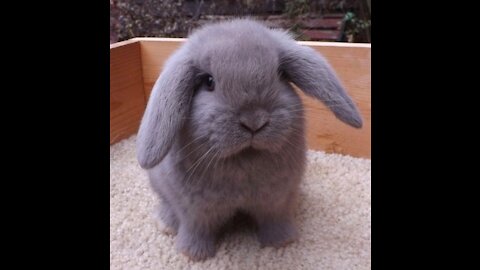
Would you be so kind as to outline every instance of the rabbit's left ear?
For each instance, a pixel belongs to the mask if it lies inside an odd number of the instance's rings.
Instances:
[[[356,128],[362,128],[362,119],[354,103],[341,84],[335,73],[325,58],[311,48],[299,45],[285,33],[274,31],[273,32],[279,46],[280,62],[280,71],[286,75],[286,77],[308,95],[322,101],[335,115],[338,119],[347,124]]]
[[[158,164],[165,156],[173,144],[175,136],[181,128],[188,113],[195,86],[195,70],[185,50],[180,49],[166,63],[164,69],[155,84],[152,91],[141,123],[137,137],[137,158],[141,167],[145,169],[151,168]]]

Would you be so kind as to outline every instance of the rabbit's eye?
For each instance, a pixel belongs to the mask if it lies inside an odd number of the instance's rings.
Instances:
[[[215,87],[215,83],[213,78],[212,76],[208,76],[206,79],[205,83],[207,87],[208,91],[213,91]]]

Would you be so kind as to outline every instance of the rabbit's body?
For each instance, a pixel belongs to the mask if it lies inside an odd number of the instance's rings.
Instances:
[[[272,245],[279,246],[295,239],[296,233],[292,221],[292,211],[305,164],[305,139],[300,132],[293,135],[290,142],[297,147],[288,150],[288,154],[267,152],[250,149],[245,150],[231,157],[219,159],[212,155],[203,156],[208,149],[198,150],[204,142],[192,143],[188,131],[184,130],[168,154],[159,165],[149,170],[149,175],[152,187],[160,197],[162,201],[160,217],[166,224],[171,232],[177,233],[180,224],[197,230],[198,235],[211,234],[210,246],[204,249],[191,246],[191,239],[177,242],[182,250],[188,250],[188,256],[195,258],[203,258],[214,254],[214,239],[220,228],[239,211],[250,215],[264,224],[272,220],[285,222],[285,227],[273,236],[268,234],[272,229],[259,236],[262,245]]]
[[[297,235],[292,214],[305,165],[306,147],[304,132],[303,104],[289,82],[293,82],[308,94],[321,100],[334,112],[339,119],[355,127],[361,126],[361,119],[355,107],[326,61],[308,48],[299,46],[285,33],[269,29],[256,22],[248,20],[235,20],[205,27],[193,34],[189,39],[168,61],[152,92],[138,135],[138,157],[141,166],[148,170],[152,186],[162,200],[160,216],[169,228],[177,234],[176,244],[178,249],[194,260],[204,259],[215,254],[215,241],[219,229],[239,211],[249,214],[258,224],[258,237],[262,246],[281,246],[295,239]]]

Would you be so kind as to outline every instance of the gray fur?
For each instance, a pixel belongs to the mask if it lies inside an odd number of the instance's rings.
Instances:
[[[168,61],[154,88],[138,133],[138,157],[140,165],[148,170],[152,187],[162,201],[159,213],[167,226],[176,233],[176,248],[192,259],[201,260],[215,255],[215,244],[220,228],[239,211],[252,215],[258,226],[257,236],[262,246],[282,246],[296,239],[297,235],[293,218],[293,211],[305,165],[306,147],[304,131],[303,106],[299,97],[285,78],[290,79],[310,95],[324,101],[340,119],[356,127],[361,126],[361,119],[352,102],[340,85],[332,70],[321,56],[298,45],[285,34],[267,28],[259,23],[249,20],[236,20],[206,26],[192,34],[189,39]],[[215,91],[209,91],[199,78],[206,73],[212,75],[215,81]]]
[[[280,49],[281,68],[286,74],[289,79],[308,95],[322,101],[335,115],[338,119],[355,128],[361,128],[363,123],[358,110],[340,82],[330,65],[324,57],[316,52],[311,48],[297,45],[294,40],[290,39],[288,34],[278,31],[271,31],[277,38]]]

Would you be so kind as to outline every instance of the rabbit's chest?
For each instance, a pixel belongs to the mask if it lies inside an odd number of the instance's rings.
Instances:
[[[186,199],[198,203],[204,203],[216,205],[225,205],[228,207],[241,207],[247,205],[254,205],[258,202],[274,197],[279,198],[286,195],[297,184],[300,179],[301,173],[301,166],[294,166],[288,159],[280,158],[273,155],[268,157],[262,156],[256,156],[246,159],[235,158],[216,162],[212,162],[208,165],[199,169],[192,169],[188,170],[192,165],[186,164],[176,167],[177,177],[172,177],[178,181],[172,181],[172,185],[180,185],[181,194],[185,194]]]
[[[277,181],[269,181],[274,183],[273,184],[263,185],[257,181],[260,179],[247,178],[243,179],[238,178],[233,181],[226,179],[222,179],[222,184],[191,187],[189,189],[188,196],[193,201],[197,203],[222,206],[224,207],[241,208],[248,205],[255,204],[255,202],[260,201],[273,196],[283,196],[285,190],[286,190],[285,186],[289,183],[281,183],[281,180]]]
[[[211,202],[217,202],[222,204],[229,203],[240,206],[256,201],[263,198],[272,196],[272,194],[276,194],[281,195],[291,185],[292,179],[288,178],[283,170],[271,171],[265,171],[260,168],[250,168],[236,167],[229,170],[218,171],[212,170],[204,179],[200,179],[203,184],[197,187],[194,196],[198,196]]]

